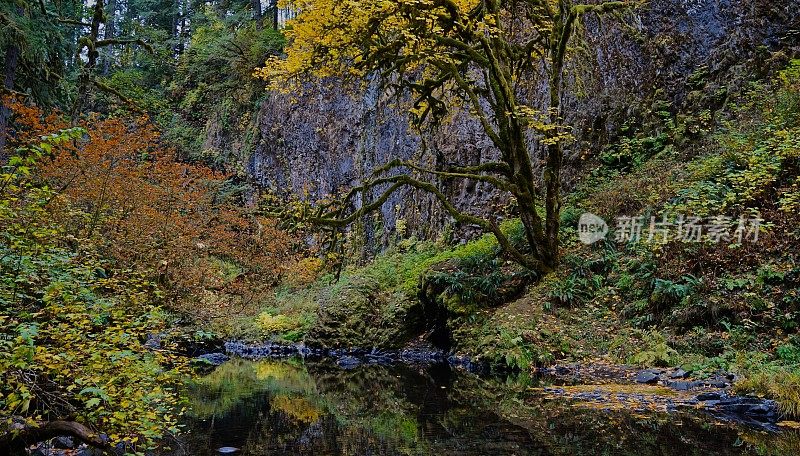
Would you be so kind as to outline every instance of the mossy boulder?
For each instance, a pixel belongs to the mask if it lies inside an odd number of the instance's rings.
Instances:
[[[347,281],[325,290],[320,296],[320,306],[318,318],[307,334],[305,341],[307,345],[330,347],[359,347],[400,348],[421,332],[424,325],[422,307],[418,300],[401,292],[382,290],[378,281],[364,277],[351,277]]]

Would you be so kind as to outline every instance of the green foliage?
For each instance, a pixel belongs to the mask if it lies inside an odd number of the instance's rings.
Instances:
[[[52,106],[66,101],[68,93],[63,90],[63,78],[69,70],[65,64],[74,54],[74,45],[67,38],[72,32],[71,27],[59,23],[56,19],[57,15],[52,13],[53,6],[44,1],[40,2],[30,0],[2,1],[0,7],[0,51],[4,54],[15,48],[19,56],[14,77],[15,86],[32,95],[32,99],[44,106]],[[43,13],[42,8],[49,9],[48,14]],[[63,12],[68,13],[70,7],[65,7]]]
[[[691,296],[701,283],[701,281],[692,275],[686,275],[677,282],[671,280],[659,279],[655,279],[653,283],[653,291],[650,299],[653,304],[660,307],[668,307],[679,304]]]
[[[630,361],[641,366],[661,366],[665,367],[675,365],[678,361],[678,352],[669,346],[667,339],[662,333],[654,329],[643,333],[641,335],[643,349],[633,356]]]
[[[389,293],[401,293],[409,297],[416,297],[423,286],[430,285],[440,293],[446,295],[445,299],[468,313],[478,304],[497,303],[503,285],[513,278],[525,275],[524,271],[508,267],[500,254],[499,245],[493,235],[485,235],[475,240],[452,248],[442,248],[431,242],[422,242],[411,239],[395,246],[377,257],[367,267],[351,267],[344,271],[339,282],[331,287],[331,293],[335,295],[354,281],[374,283],[378,290]],[[522,225],[517,219],[503,223],[502,229],[510,239],[523,243]],[[322,281],[331,279],[323,276]]]
[[[547,296],[562,305],[573,306],[578,304],[589,298],[591,294],[589,290],[590,286],[587,279],[574,275],[570,275],[565,278],[554,283]]]
[[[177,416],[182,404],[177,388],[183,364],[169,349],[167,333],[170,325],[165,314],[156,306],[160,293],[154,284],[129,271],[120,271],[98,258],[91,240],[70,238],[52,217],[53,206],[64,204],[51,189],[37,181],[32,169],[56,144],[78,138],[85,133],[79,129],[70,129],[45,138],[38,145],[19,150],[0,175],[0,349],[0,419],[7,425],[14,416],[23,416],[31,423],[72,417],[109,435],[114,443],[125,441],[138,449],[151,448],[168,432],[177,432]],[[157,333],[165,350],[149,350],[143,343]]]
[[[452,312],[457,315],[469,315],[482,307],[498,305],[515,294],[520,286],[533,279],[532,272],[508,263],[501,255],[501,250],[494,235],[486,235],[457,247],[439,252],[424,261],[417,263],[403,285],[403,290],[408,294],[421,290],[428,299],[439,300]],[[518,219],[503,222],[501,228],[510,241],[519,246],[525,245],[523,226]]]
[[[662,133],[656,136],[641,138],[624,138],[620,141],[607,147],[599,156],[600,162],[611,168],[623,171],[638,167],[649,159],[664,151],[670,140],[668,133]]]
[[[567,206],[561,209],[561,217],[560,222],[563,227],[577,227],[579,222],[580,218],[586,211],[572,206]]]
[[[485,320],[480,320],[474,327],[474,334],[466,335],[456,334],[456,338],[467,337],[472,339],[469,343],[472,347],[474,357],[473,361],[486,364],[490,369],[497,372],[516,371],[528,371],[533,365],[546,363],[552,360],[552,355],[545,348],[533,346],[523,335],[525,329],[513,321],[503,322],[499,324]],[[465,327],[457,331],[458,333],[467,331]]]
[[[800,346],[793,344],[786,344],[788,345],[783,345],[777,348],[776,353],[779,360],[785,363],[790,364],[796,364],[800,365]]]
[[[351,276],[358,275],[364,275],[375,281],[382,289],[402,291],[410,295],[414,295],[419,286],[419,280],[425,268],[421,265],[431,264],[432,259],[436,258],[438,250],[433,243],[413,241],[395,247],[387,252],[376,257],[368,267],[349,269],[343,275],[344,280]]]
[[[720,146],[714,153],[698,158],[689,165],[690,176],[688,185],[678,192],[677,199],[668,209],[683,213],[690,212],[698,216],[718,215],[730,209],[740,211],[753,207],[759,207],[765,199],[777,196],[783,209],[787,211],[795,209],[798,201],[798,179],[796,168],[800,154],[800,118],[797,114],[797,108],[800,104],[800,61],[795,60],[769,84],[755,84],[738,107],[736,117],[726,122],[722,132],[715,137]]]
[[[276,313],[276,310],[268,310],[260,314],[256,320],[256,325],[263,335],[268,336],[277,336],[283,340],[292,341],[297,341],[304,335],[314,320],[306,315],[286,315]]]
[[[243,142],[239,147],[246,149],[254,146],[249,135],[253,118],[252,114],[257,108],[256,102],[264,97],[264,91],[252,77],[252,72],[270,56],[280,53],[286,41],[281,33],[269,28],[257,29],[255,24],[236,14],[220,16],[209,7],[204,12],[199,26],[193,31],[189,45],[179,60],[168,89],[171,99],[178,105],[174,115],[164,121],[167,131],[166,136],[176,144],[185,156],[221,167],[227,165],[225,156],[218,155],[222,151],[204,150],[201,139],[208,129]],[[243,163],[249,150],[244,150],[239,160]]]
[[[452,271],[434,272],[427,274],[426,279],[427,283],[443,294],[448,309],[455,314],[469,314],[477,310],[477,304],[498,302],[500,288],[509,276],[500,270],[501,261],[496,258],[491,259],[477,258],[468,258],[459,263],[458,269]]]
[[[160,125],[167,125],[172,121],[171,107],[163,94],[162,88],[153,86],[147,79],[149,75],[143,68],[127,68],[114,71],[110,76],[100,79],[103,83],[122,94],[135,104],[137,108],[151,114],[156,122]],[[98,96],[98,102],[105,106],[111,115],[125,115],[131,107],[125,103],[120,104],[119,99],[114,95],[101,92]]]

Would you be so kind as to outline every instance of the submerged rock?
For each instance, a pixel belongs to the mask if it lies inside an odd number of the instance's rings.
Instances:
[[[479,371],[481,366],[474,364],[469,357],[453,355],[449,356],[444,352],[433,347],[416,347],[399,350],[384,349],[376,347],[368,348],[338,348],[328,349],[308,347],[302,344],[294,345],[282,345],[268,342],[263,344],[247,344],[236,340],[224,343],[226,354],[214,353],[196,357],[207,363],[217,366],[227,361],[232,357],[236,357],[253,360],[268,358],[287,358],[299,356],[305,358],[332,358],[336,364],[345,369],[351,369],[363,364],[372,364],[387,365],[398,363],[417,365],[446,364],[456,367],[464,368],[470,371]]]
[[[587,405],[594,408],[598,403],[611,410],[662,410],[668,412],[678,412],[682,409],[701,410],[718,420],[731,422],[758,429],[773,432],[779,429],[777,423],[782,418],[776,401],[753,397],[728,395],[727,390],[713,391],[705,391],[696,395],[666,388],[660,386],[621,384],[603,384],[589,385],[585,384],[572,386],[541,388],[542,395],[549,398],[561,398],[594,405]],[[639,373],[655,375],[655,372],[645,371]],[[695,382],[681,382],[689,386]]]
[[[210,354],[199,355],[196,359],[209,364],[213,366],[218,366],[230,360],[230,357],[225,354],[221,353],[208,353]]]
[[[53,441],[53,447],[59,449],[71,449],[75,448],[75,443],[72,437],[65,436],[56,437]]]
[[[752,397],[741,397],[735,396],[720,400],[716,405],[716,410],[723,414],[738,417],[745,417],[764,423],[775,422],[781,417],[778,408],[778,404],[772,400],[768,400]]]
[[[698,401],[717,401],[721,399],[722,397],[722,393],[718,392],[705,392],[700,394],[696,397]]]
[[[345,369],[351,369],[356,367],[362,364],[358,358],[351,356],[343,356],[336,361],[337,365]]]
[[[688,391],[696,386],[694,382],[684,381],[671,381],[666,384],[667,387],[672,388],[678,391]]]

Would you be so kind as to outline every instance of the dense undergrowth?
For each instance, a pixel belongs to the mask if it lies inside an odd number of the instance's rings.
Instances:
[[[289,258],[289,240],[271,222],[250,213],[227,194],[228,179],[203,166],[174,161],[174,152],[162,144],[158,132],[143,118],[81,119],[78,127],[70,127],[58,111],[47,115],[34,106],[11,101],[14,151],[0,175],[0,448],[20,447],[35,442],[36,435],[48,435],[50,423],[68,423],[76,437],[99,446],[125,445],[130,452],[155,448],[166,435],[178,433],[178,420],[184,406],[182,388],[189,363],[177,348],[194,324],[225,317],[259,300],[281,273],[282,258]]]
[[[67,231],[49,215],[56,205],[60,211],[73,210],[48,186],[31,179],[31,171],[58,144],[79,138],[86,131],[73,129],[45,137],[40,143],[20,150],[0,177],[2,184],[0,191],[0,269],[3,279],[0,285],[0,374],[3,380],[0,389],[0,414],[6,426],[15,422],[19,429],[36,428],[44,422],[72,417],[103,430],[115,444],[124,441],[134,447],[150,447],[167,432],[175,432],[182,402],[177,390],[185,363],[167,350],[144,350],[143,343],[149,334],[168,331],[170,320],[158,305],[158,286],[146,277],[131,270],[112,271],[113,266],[100,256],[96,240],[71,238],[80,248],[69,248]]]

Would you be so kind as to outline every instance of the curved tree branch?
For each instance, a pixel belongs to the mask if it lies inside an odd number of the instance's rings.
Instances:
[[[308,221],[315,224],[342,228],[347,226],[365,215],[378,209],[397,191],[404,187],[412,187],[426,192],[434,196],[443,206],[446,211],[459,223],[475,225],[481,228],[485,232],[494,234],[502,250],[522,265],[535,271],[543,273],[550,272],[551,268],[539,259],[526,255],[516,248],[495,222],[470,214],[463,212],[456,208],[443,192],[432,183],[418,180],[404,174],[379,179],[356,188],[350,193],[367,191],[378,185],[389,183],[393,184],[376,199],[345,216],[341,216],[342,209],[323,215],[309,218]]]
[[[86,426],[74,421],[60,421],[40,422],[33,426],[18,424],[12,425],[12,428],[7,430],[5,434],[0,435],[0,456],[11,455],[13,450],[21,448],[28,444],[44,441],[59,436],[70,436],[98,449],[111,449],[110,444],[97,433]]]

